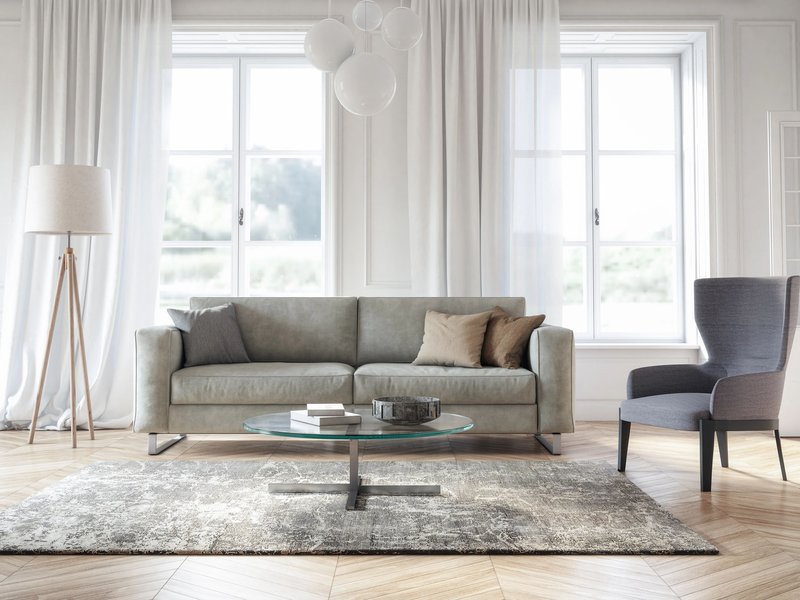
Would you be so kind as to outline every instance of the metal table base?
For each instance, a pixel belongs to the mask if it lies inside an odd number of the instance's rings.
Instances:
[[[411,496],[427,496],[440,495],[441,490],[439,485],[362,485],[362,479],[358,473],[359,457],[359,440],[349,440],[349,483],[269,483],[268,488],[268,493],[347,493],[346,510],[355,510],[358,495]]]

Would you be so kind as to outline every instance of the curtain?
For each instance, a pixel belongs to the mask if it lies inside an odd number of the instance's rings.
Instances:
[[[562,290],[560,167],[560,52],[558,0],[413,0],[412,7],[422,20],[424,34],[421,42],[410,51],[408,62],[408,171],[412,285],[419,295],[477,296],[510,295],[526,297],[528,312],[546,312],[549,322],[560,323]]]
[[[133,350],[135,329],[153,323],[165,188],[165,155],[162,139],[162,97],[168,90],[171,55],[171,0],[23,0],[22,21],[26,61],[23,118],[19,126],[12,221],[0,353],[0,428],[29,426],[42,364],[59,257],[66,245],[66,237],[23,234],[28,167],[39,164],[87,164],[111,170],[113,230],[112,236],[73,236],[83,314],[94,423],[99,427],[125,427],[131,423],[133,411]],[[40,427],[65,428],[69,426],[69,367],[65,302],[63,297],[39,416]],[[79,425],[87,423],[81,373],[78,369]]]

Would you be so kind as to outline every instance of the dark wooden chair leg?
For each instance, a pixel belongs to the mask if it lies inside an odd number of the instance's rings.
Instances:
[[[701,492],[711,492],[712,471],[713,465],[714,444],[715,426],[710,420],[702,419],[699,422],[701,485]]]
[[[787,481],[787,478],[781,444],[779,430],[775,429],[774,432],[779,460],[782,476],[783,481]]]
[[[723,430],[718,430],[716,431],[718,446],[719,444],[719,451],[722,468],[727,468],[729,466],[728,457],[727,431]]]
[[[618,447],[618,471],[623,472],[626,470],[626,464],[630,433],[631,423],[620,419],[619,422]]]

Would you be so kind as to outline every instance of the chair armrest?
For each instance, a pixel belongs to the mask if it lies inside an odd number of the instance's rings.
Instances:
[[[171,375],[183,366],[183,347],[181,334],[177,328],[169,326],[157,326],[137,330],[135,336],[135,409],[133,430],[137,432],[162,433],[169,433],[169,408],[171,397]]]
[[[529,360],[531,369],[537,376],[537,401],[538,421],[537,428],[539,433],[570,433],[574,431],[575,373],[575,347],[573,331],[563,327],[544,325],[532,331],[529,346]]]
[[[671,364],[642,367],[634,369],[629,373],[627,384],[627,398],[630,399],[656,395],[678,393],[710,393],[718,379],[725,374],[720,369],[716,369],[706,364]]]
[[[730,376],[720,379],[714,387],[711,397],[711,417],[716,420],[765,420],[778,419],[783,392],[785,371],[771,371]]]

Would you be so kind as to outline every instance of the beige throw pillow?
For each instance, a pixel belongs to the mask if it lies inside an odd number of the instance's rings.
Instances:
[[[481,353],[487,324],[492,314],[492,311],[468,315],[454,315],[428,310],[425,318],[423,342],[419,352],[413,364],[420,365],[430,365],[453,366],[476,368],[481,368]]]
[[[539,315],[520,317],[513,317],[499,307],[495,307],[491,314],[490,320],[487,326],[482,353],[482,361],[483,365],[515,369],[520,367],[523,353],[533,330],[541,325],[545,319],[545,315]]]

